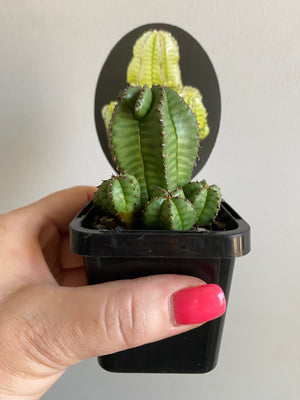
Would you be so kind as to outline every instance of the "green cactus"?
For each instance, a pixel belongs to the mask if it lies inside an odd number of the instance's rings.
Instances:
[[[207,115],[200,92],[195,88],[182,85],[179,64],[179,51],[177,41],[166,31],[148,31],[135,44],[133,58],[129,64],[127,78],[130,85],[121,92],[116,103],[112,102],[103,108],[102,113],[108,135],[108,143],[114,161],[120,175],[103,182],[94,196],[94,204],[104,212],[115,217],[129,230],[141,225],[137,220],[140,216],[146,229],[188,230],[194,225],[207,226],[214,220],[220,207],[221,199],[220,189],[216,185],[208,186],[206,181],[196,182],[189,182],[198,152],[199,142],[208,135]]]
[[[140,184],[142,201],[142,205],[152,198],[154,192],[158,186],[169,191],[173,190],[188,183],[190,179],[199,145],[199,130],[195,116],[180,96],[173,90],[167,87],[157,86],[150,88],[145,84],[144,88],[138,87],[130,87],[122,92],[113,114],[109,128],[109,143],[115,163],[120,171],[135,175]]]
[[[196,212],[196,224],[200,226],[205,226],[210,224],[215,218],[217,214],[220,207],[221,201],[221,193],[219,188],[215,185],[208,186],[205,180],[200,181],[202,182],[191,182],[184,186],[183,190],[187,199],[194,205]]]
[[[103,182],[99,187],[97,191],[94,195],[93,201],[95,205],[103,210],[103,211],[116,216],[122,222],[125,227],[129,228],[133,228],[135,214],[140,208],[140,188],[137,180],[133,175],[123,174],[119,176],[112,176],[112,178]]]
[[[155,197],[146,205],[143,218],[145,226],[150,229],[177,230],[188,230],[195,224],[196,215],[194,207],[190,201],[178,196],[166,195],[159,197]]]

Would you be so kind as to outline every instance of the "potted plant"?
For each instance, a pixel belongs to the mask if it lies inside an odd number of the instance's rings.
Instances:
[[[120,93],[118,99],[105,106],[102,111],[107,132],[107,139],[111,160],[118,174],[102,182],[92,200],[70,224],[72,251],[83,255],[89,284],[159,274],[171,273],[197,276],[207,282],[220,285],[228,299],[235,258],[245,254],[250,250],[250,228],[229,205],[222,200],[219,187],[207,184],[205,180],[198,182],[190,182],[198,155],[201,151],[200,143],[209,133],[207,114],[198,88],[183,86],[180,75],[178,46],[174,37],[168,31],[146,30],[135,44],[133,57],[128,67],[127,80],[129,84]],[[216,365],[225,315],[189,332],[154,343],[99,358],[100,365],[107,370],[122,372],[154,372],[197,373],[208,372]]]

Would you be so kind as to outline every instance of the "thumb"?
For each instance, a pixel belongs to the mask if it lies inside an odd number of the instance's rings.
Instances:
[[[37,331],[35,335],[36,341],[35,346],[43,356],[43,361],[48,354],[52,364],[56,364],[58,368],[65,368],[87,358],[108,354],[159,340],[191,329],[206,321],[221,316],[225,311],[226,305],[223,291],[218,285],[207,285],[201,280],[192,276],[170,275],[157,275],[135,279],[110,282],[98,285],[76,288],[71,288],[47,286],[33,303],[35,311],[31,310],[30,315],[34,315],[34,325],[30,328]]]
[[[61,288],[62,298],[58,303],[54,296],[54,302],[60,306],[52,309],[55,314],[55,327],[57,338],[64,345],[66,365],[70,365],[87,358],[112,353],[159,340],[189,330],[201,323],[219,316],[224,313],[226,308],[224,295],[221,288],[216,285],[204,285],[203,281],[193,277],[176,275],[159,275],[147,277],[113,282],[92,286],[73,289],[67,288]],[[182,310],[185,306],[184,302],[190,302],[190,307],[186,307],[191,311],[194,302],[198,300],[198,306],[190,320],[187,315],[182,315]],[[193,294],[185,288],[205,286],[205,293],[199,291]],[[176,296],[176,310],[174,310],[174,292],[184,297],[183,302]],[[182,294],[186,291],[187,297]],[[189,295],[193,297],[188,300]],[[179,323],[175,320],[179,318]]]

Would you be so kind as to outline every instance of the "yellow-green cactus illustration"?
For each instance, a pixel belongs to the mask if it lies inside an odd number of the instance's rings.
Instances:
[[[101,112],[103,120],[104,120],[106,130],[108,131],[109,126],[114,109],[117,103],[117,101],[111,101],[111,102],[103,107]]]
[[[182,82],[181,73],[179,62],[180,57],[178,44],[176,40],[169,32],[161,30],[149,30],[142,35],[136,42],[133,48],[133,56],[127,69],[127,81],[131,86],[160,85],[172,88],[182,97],[195,114],[198,122],[200,139],[205,139],[209,133],[209,128],[207,120],[207,112],[202,100],[199,89],[189,86],[184,86]],[[102,115],[107,131],[111,119],[116,102],[113,101],[109,104],[104,106],[102,110]]]
[[[178,93],[185,101],[192,110],[196,116],[199,127],[200,140],[204,139],[208,136],[209,132],[209,127],[207,121],[207,113],[206,109],[203,104],[201,95],[198,89],[190,86],[185,86],[178,90]]]
[[[178,44],[174,37],[168,32],[160,30],[151,30],[144,33],[136,42],[133,49],[133,57],[129,64],[127,71],[127,82],[131,85],[135,86],[140,85],[140,86],[156,84],[157,85],[167,86],[174,89],[182,87],[181,77],[181,73],[179,65],[179,49]]]

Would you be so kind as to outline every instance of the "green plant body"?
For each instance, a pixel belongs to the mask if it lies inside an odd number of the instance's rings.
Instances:
[[[129,229],[133,227],[135,214],[140,208],[140,188],[137,180],[133,175],[123,174],[119,176],[114,176],[110,179],[102,182],[94,196],[93,202],[98,207],[109,214],[117,217],[125,227]]]
[[[204,226],[209,224],[216,216],[220,207],[221,201],[221,193],[219,187],[215,185],[208,186],[205,180],[200,181],[202,182],[191,182],[182,188],[186,198],[194,205],[196,213],[196,221],[195,221],[198,226]]]
[[[196,217],[195,209],[190,201],[182,197],[169,195],[159,197],[155,197],[146,205],[143,218],[145,224],[148,228],[153,229],[178,230],[189,230],[194,225]]]
[[[112,117],[109,129],[109,143],[115,163],[120,171],[135,175],[140,184],[143,207],[152,197],[155,190],[159,187],[171,191],[186,184],[190,181],[195,159],[197,155],[199,142],[199,130],[195,116],[187,105],[174,90],[167,87],[157,86],[150,88],[145,84],[144,88],[138,87],[130,87],[122,92]]]

